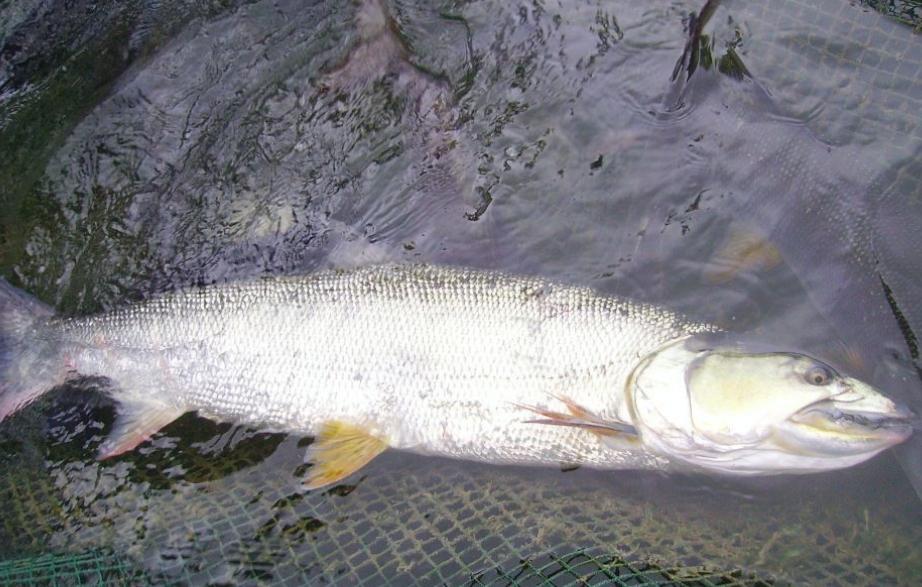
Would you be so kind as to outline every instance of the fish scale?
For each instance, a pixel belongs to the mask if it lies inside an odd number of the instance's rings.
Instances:
[[[306,489],[316,489],[345,479],[387,448],[494,463],[588,465],[603,468],[681,469],[747,475],[811,472],[854,465],[911,436],[914,416],[863,382],[840,374],[823,362],[788,350],[765,352],[765,347],[728,336],[696,335],[718,331],[661,308],[597,294],[590,289],[486,271],[422,265],[385,265],[206,287],[167,295],[97,316],[60,319],[38,301],[0,281],[0,422],[70,376],[96,376],[110,379],[119,414],[97,455],[107,459],[132,450],[186,411],[196,411],[209,418],[315,437],[307,452]]]
[[[526,423],[535,416],[522,405],[564,409],[553,396],[563,394],[600,415],[630,421],[623,395],[626,379],[640,357],[676,338],[710,328],[659,308],[598,295],[589,289],[466,269],[420,266],[381,266],[216,286],[163,296],[95,317],[53,320],[51,331],[80,374],[109,376],[125,395],[153,395],[180,411],[197,410],[208,417],[314,436],[325,421],[345,421],[371,430],[393,447],[428,454],[504,463],[543,464],[576,463],[637,468],[662,464],[640,447],[619,451],[603,446],[595,435],[583,430]]]

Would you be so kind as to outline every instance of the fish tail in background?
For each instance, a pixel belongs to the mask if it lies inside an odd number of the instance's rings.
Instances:
[[[46,322],[53,314],[52,309],[33,297],[15,288],[0,277],[0,422],[64,380],[65,372],[57,348],[44,335]]]

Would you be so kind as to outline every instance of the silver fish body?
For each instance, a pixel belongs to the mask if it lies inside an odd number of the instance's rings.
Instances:
[[[913,415],[867,384],[841,374],[820,360],[783,349],[772,352],[713,334],[717,329],[650,305],[600,295],[589,289],[483,271],[447,267],[387,265],[208,287],[167,295],[100,315],[81,318],[58,318],[40,302],[0,280],[0,422],[53,386],[74,375],[109,377],[120,414],[98,452],[103,459],[129,451],[183,413],[194,410],[210,418],[316,437],[306,456],[311,464],[304,485],[311,490],[339,481],[389,447],[425,454],[499,463],[697,470],[736,475],[803,473],[852,466],[904,440],[913,432]]]
[[[709,328],[651,306],[600,296],[588,289],[480,271],[424,266],[382,266],[217,286],[169,295],[90,318],[53,320],[50,328],[71,368],[82,374],[110,377],[125,395],[147,394],[184,411],[195,410],[212,419],[265,426],[276,430],[311,435],[327,420],[345,421],[367,428],[396,449],[497,463],[549,464],[578,463],[606,467],[662,467],[666,462],[637,444],[620,451],[602,445],[595,436],[575,428],[527,423],[535,416],[522,406],[560,406],[556,396],[564,395],[604,417],[630,422],[624,391],[627,378],[641,358],[671,340]]]

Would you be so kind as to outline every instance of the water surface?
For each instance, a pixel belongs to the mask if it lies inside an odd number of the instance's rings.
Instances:
[[[723,2],[702,31],[695,68],[681,60],[696,2],[363,2],[266,0],[249,2],[80,2],[70,13],[56,12],[53,1],[0,7],[0,151],[4,274],[66,314],[91,312],[179,287],[389,260],[460,264],[542,276],[652,302],[823,357],[920,409],[918,353],[922,187],[922,44],[912,28],[848,1]],[[90,391],[63,390],[0,428],[1,553],[4,558],[105,548],[127,557],[152,577],[185,582],[328,581],[459,583],[475,572],[530,556],[588,548],[674,564],[737,568],[794,583],[917,584],[922,578],[922,510],[906,474],[922,475],[917,443],[847,471],[797,478],[738,481],[629,472],[560,471],[491,467],[387,453],[338,489],[302,495],[298,483],[303,441],[184,417],[135,453],[99,464],[91,456],[112,421],[112,409]]]

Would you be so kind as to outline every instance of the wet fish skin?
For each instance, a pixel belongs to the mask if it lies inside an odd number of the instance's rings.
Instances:
[[[44,334],[72,373],[113,379],[115,396],[128,416],[164,411],[169,419],[192,409],[212,419],[248,424],[291,433],[316,435],[322,422],[342,421],[366,428],[390,446],[420,453],[500,463],[544,464],[577,463],[605,467],[659,468],[667,462],[635,443],[616,451],[577,428],[526,423],[534,417],[522,405],[563,409],[555,397],[562,395],[607,419],[630,421],[624,398],[625,381],[639,358],[677,337],[712,329],[653,306],[601,296],[586,288],[557,285],[538,278],[511,277],[497,273],[443,267],[390,265],[215,286],[167,295],[98,316],[48,319]]]

